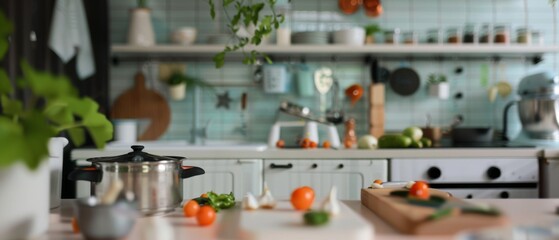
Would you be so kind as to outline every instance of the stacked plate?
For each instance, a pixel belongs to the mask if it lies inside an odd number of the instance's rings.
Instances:
[[[359,28],[355,27],[357,28],[352,28],[341,30],[335,31],[332,33],[333,37],[333,43],[335,44],[339,44],[350,45],[359,46],[364,45],[365,39],[365,31],[363,28]]]
[[[310,31],[306,32],[298,32],[293,34],[292,37],[292,43],[295,44],[315,44],[313,45],[322,44],[329,44],[330,40],[330,34],[329,32],[321,31]]]

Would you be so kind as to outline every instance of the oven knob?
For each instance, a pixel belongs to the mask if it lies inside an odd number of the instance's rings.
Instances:
[[[487,169],[487,175],[490,179],[494,179],[492,180],[499,178],[501,175],[501,170],[497,167],[493,166]]]
[[[509,198],[509,193],[506,191],[504,191],[500,193],[500,198],[506,199]]]
[[[430,167],[427,171],[427,176],[431,179],[437,179],[441,177],[441,170],[437,167]]]
[[[465,197],[468,199],[472,199],[473,197],[473,195],[471,194],[469,194]]]

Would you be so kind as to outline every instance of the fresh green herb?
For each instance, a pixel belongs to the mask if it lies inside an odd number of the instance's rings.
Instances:
[[[455,210],[452,208],[440,208],[432,214],[427,217],[427,220],[437,220],[450,216],[452,216],[452,214]]]
[[[147,8],[147,0],[137,0],[138,9],[139,8]]]
[[[178,71],[172,73],[166,81],[168,85],[173,86],[178,85],[182,83],[186,83],[187,86],[198,86],[208,88],[212,88],[212,86],[211,85],[206,83],[202,80],[198,78],[192,77],[184,74]]]
[[[85,143],[85,134],[87,130],[96,146],[100,148],[104,147],[105,143],[112,138],[113,126],[104,115],[98,112],[99,105],[89,97],[79,97],[78,92],[67,78],[63,76],[55,76],[46,72],[36,71],[25,61],[21,61],[20,66],[23,75],[17,79],[17,85],[14,87],[5,70],[0,67],[0,143],[0,167],[7,167],[17,162],[22,162],[31,169],[36,169],[43,159],[48,159],[48,140],[65,130],[76,147]],[[7,39],[12,30],[12,26],[3,13],[0,10],[0,60],[4,58],[8,45]],[[25,102],[15,97],[17,91],[25,91],[30,95]]]
[[[209,191],[211,192],[207,192],[207,198],[205,197],[200,197],[193,199],[196,201],[201,205],[210,205],[217,212],[222,209],[228,209],[234,206],[235,206],[235,198],[233,193],[227,194],[217,194],[213,192]]]
[[[371,24],[364,27],[366,34],[366,36],[370,36],[378,32],[382,31],[378,24]]]
[[[216,68],[221,68],[224,64],[225,58],[227,54],[236,51],[241,50],[243,55],[243,64],[252,64],[256,63],[258,57],[263,57],[269,64],[272,60],[265,54],[254,50],[248,51],[244,48],[249,44],[257,46],[261,43],[263,37],[270,34],[273,29],[278,29],[280,25],[285,20],[285,16],[281,14],[277,14],[275,9],[276,0],[252,1],[238,0],[222,0],[221,7],[228,21],[227,28],[233,36],[233,43],[225,46],[224,50],[216,54],[213,58]],[[237,34],[242,25],[246,29],[254,28],[254,33],[250,36],[240,36]],[[216,6],[213,0],[209,0],[210,14],[214,21],[216,17]],[[267,7],[271,12],[271,14],[262,15],[261,12]],[[235,9],[234,14],[230,14],[228,8],[232,7]]]
[[[445,82],[447,82],[447,78],[446,75],[442,74],[435,74],[433,73],[428,76],[428,84],[432,85],[439,84]]]
[[[323,211],[313,211],[311,210],[304,214],[304,221],[306,225],[317,226],[323,225],[329,222],[329,215],[327,212]]]

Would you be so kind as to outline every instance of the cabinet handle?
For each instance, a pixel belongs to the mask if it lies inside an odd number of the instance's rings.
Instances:
[[[290,163],[285,165],[281,165],[272,163],[271,165],[270,163],[270,168],[275,169],[289,169],[293,168],[293,165]]]
[[[337,168],[339,169],[343,169],[344,168],[344,164],[339,164]]]
[[[311,165],[312,170],[313,169],[315,169],[319,166],[315,163]]]

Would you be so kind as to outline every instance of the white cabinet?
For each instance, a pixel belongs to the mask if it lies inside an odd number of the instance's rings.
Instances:
[[[387,160],[383,159],[375,160],[368,159],[342,160],[323,159],[317,160],[283,159],[266,159],[264,162],[264,180],[268,185],[271,190],[273,195],[278,199],[289,199],[292,191],[298,187],[306,185],[312,187],[315,191],[316,198],[320,199],[326,196],[332,186],[335,185],[338,190],[338,198],[344,200],[359,200],[361,188],[368,187],[373,180],[378,179],[386,181],[388,175]]]
[[[203,168],[206,174],[197,176],[183,180],[183,198],[188,199],[198,197],[203,193],[210,191],[218,193],[226,193],[233,192],[236,198],[240,200],[246,192],[251,192],[255,194],[260,194],[262,187],[262,160],[258,159],[189,159],[183,162],[184,166],[195,166]]]

